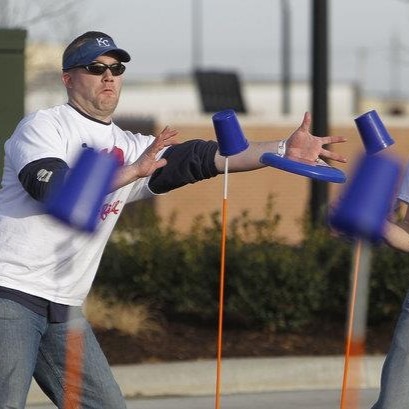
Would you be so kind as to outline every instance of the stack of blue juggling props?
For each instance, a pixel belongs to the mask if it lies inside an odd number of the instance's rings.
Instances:
[[[401,171],[401,164],[397,159],[380,152],[392,144],[393,140],[384,126],[376,111],[370,111],[359,117],[355,121],[364,145],[366,153],[359,158],[355,170],[330,217],[330,225],[337,230],[350,236],[362,238],[371,241],[379,241],[383,236],[385,222],[390,211],[392,202],[395,194]]]
[[[361,385],[361,361],[365,348],[365,338],[369,292],[369,288],[371,245],[383,239],[387,217],[390,213],[401,170],[399,161],[383,152],[388,146],[394,143],[379,117],[375,111],[370,111],[355,120],[359,132],[367,154],[361,155],[351,178],[329,218],[330,225],[336,230],[349,236],[357,239],[356,243],[354,269],[351,275],[351,284],[349,302],[344,373],[340,403],[340,409],[358,409],[357,392]],[[349,370],[353,369],[353,377],[349,378]]]

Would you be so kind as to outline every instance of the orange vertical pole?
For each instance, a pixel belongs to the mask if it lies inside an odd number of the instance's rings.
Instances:
[[[224,191],[222,207],[222,225],[221,246],[220,269],[220,275],[219,282],[220,280],[219,297],[219,312],[218,327],[217,350],[217,360],[216,383],[215,406],[216,409],[220,409],[221,379],[222,357],[223,329],[224,292],[225,280],[225,261],[226,247],[227,225],[227,203],[228,161],[228,157],[226,157],[225,164],[225,168]]]
[[[82,326],[69,326],[67,334],[66,343],[65,369],[64,386],[63,409],[81,409],[80,403],[81,399],[82,381],[83,359],[84,341],[83,330]]]
[[[361,386],[362,378],[362,362],[365,351],[365,337],[367,309],[369,286],[369,271],[370,249],[369,244],[362,240],[358,240],[356,244],[351,286],[348,315],[344,368],[341,396],[340,405],[340,409],[357,409],[359,406],[359,390]]]

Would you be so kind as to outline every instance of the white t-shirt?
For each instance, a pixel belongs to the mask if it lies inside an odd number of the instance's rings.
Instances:
[[[5,160],[4,171],[0,193],[0,285],[28,293],[55,302],[70,305],[81,305],[89,291],[96,273],[105,246],[123,208],[126,203],[148,197],[153,194],[148,187],[148,178],[143,178],[107,195],[101,210],[96,232],[92,234],[81,232],[63,224],[51,216],[45,214],[42,203],[35,200],[25,191],[18,178],[18,174],[24,166],[33,161],[47,157],[60,158],[72,168],[84,144],[97,150],[122,150],[125,165],[133,163],[152,142],[154,137],[124,131],[112,123],[108,125],[87,118],[67,104],[29,114],[21,121],[12,136],[5,142]]]

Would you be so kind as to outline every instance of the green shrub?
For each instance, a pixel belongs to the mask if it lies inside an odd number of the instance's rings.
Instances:
[[[247,210],[230,223],[227,234],[224,285],[224,312],[226,325],[235,324],[283,329],[300,329],[320,320],[345,321],[348,304],[348,297],[355,242],[334,236],[326,227],[314,228],[304,222],[304,240],[297,245],[290,245],[277,235],[277,227],[281,219],[274,211],[274,200],[270,196],[265,208],[265,213],[261,219],[254,219]],[[95,283],[99,291],[124,301],[142,301],[159,310],[170,319],[194,319],[198,321],[215,321],[218,315],[220,290],[221,224],[219,213],[197,217],[193,222],[189,232],[183,235],[174,228],[175,215],[166,223],[156,217],[151,204],[146,203],[136,211],[126,214],[106,248]],[[397,314],[409,283],[409,261],[405,254],[397,252],[382,245],[373,247],[371,269],[369,307],[369,321],[374,323],[393,318]]]
[[[370,323],[376,323],[387,320],[395,319],[400,309],[406,293],[409,287],[409,265],[408,254],[394,250],[385,245],[375,246],[372,250],[371,274],[370,285],[369,308],[369,317]]]

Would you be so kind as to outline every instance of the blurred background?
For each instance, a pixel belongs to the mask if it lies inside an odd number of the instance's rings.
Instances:
[[[355,157],[364,150],[353,119],[372,109],[377,110],[396,143],[390,150],[406,163],[409,152],[409,0],[64,0],[0,0],[0,72],[3,82],[0,103],[0,149],[24,113],[66,102],[66,93],[60,79],[62,53],[67,44],[87,30],[103,31],[112,36],[118,46],[127,50],[132,57],[125,74],[121,100],[114,119],[118,125],[134,132],[157,133],[167,124],[180,131],[180,140],[196,138],[215,139],[211,118],[213,112],[228,108],[235,108],[245,134],[251,141],[287,138],[300,124],[305,111],[311,111],[313,117],[312,132],[317,135],[345,135],[349,142],[332,147],[349,158],[348,164],[332,163],[349,175]],[[229,252],[228,267],[229,284],[227,312],[233,317],[272,329],[312,326],[323,318],[341,322],[341,340],[346,308],[350,253],[349,243],[305,228],[306,220],[319,221],[332,201],[337,199],[341,186],[314,181],[271,168],[229,177]],[[136,227],[125,221],[113,235],[99,272],[97,285],[131,303],[136,299],[157,300],[168,316],[194,314],[198,317],[213,317],[217,308],[217,282],[220,225],[217,216],[222,203],[223,181],[220,177],[157,197],[147,204],[162,221],[169,221],[171,228],[162,232],[153,224]],[[407,283],[409,265],[400,254],[378,251],[372,283],[371,322],[389,321],[399,308]],[[213,214],[209,230],[203,227],[205,218]],[[145,225],[153,220],[142,212]]]
[[[235,108],[248,139],[260,140],[285,138],[298,126],[305,111],[311,111],[313,116],[312,132],[317,135],[340,134],[349,137],[349,143],[334,147],[351,159],[362,149],[353,118],[375,108],[385,121],[397,143],[394,149],[405,161],[409,146],[407,141],[409,82],[409,0],[346,0],[341,2],[332,0],[136,0],[70,0],[56,3],[51,0],[1,0],[0,35],[3,51],[0,68],[3,78],[9,77],[3,88],[3,98],[0,104],[0,122],[2,143],[8,137],[23,114],[66,101],[65,90],[61,83],[61,56],[65,47],[72,39],[88,30],[102,31],[111,35],[119,46],[128,50],[133,58],[127,67],[122,95],[115,117],[117,124],[134,132],[155,133],[167,124],[179,129],[181,140],[195,138],[215,139],[210,119],[213,112],[228,108]],[[329,200],[338,194],[339,186],[318,183],[281,172],[277,181],[278,170],[258,172],[257,184],[253,175],[233,176],[231,183],[235,198],[230,215],[235,216],[244,208],[252,208],[257,214],[264,205],[268,195],[274,194],[282,221],[279,231],[291,241],[296,242],[301,236],[299,219],[308,211],[314,221],[318,220]],[[213,199],[219,195],[219,182],[211,181],[207,186],[194,187],[188,192],[181,190],[156,201],[156,210],[167,218],[176,207],[182,215],[177,223],[183,231],[198,211],[213,211],[220,205]],[[348,164],[339,166],[348,173],[353,160]],[[194,197],[200,197],[200,210],[195,202]],[[10,32],[17,37],[8,41]],[[203,198],[203,188],[208,192]]]
[[[0,39],[4,49],[11,48],[1,58],[0,71],[4,78],[9,77],[3,88],[3,99],[0,103],[0,121],[2,142],[9,136],[22,114],[66,101],[65,90],[60,81],[62,51],[72,39],[88,30],[102,31],[111,35],[119,46],[128,50],[133,58],[127,67],[122,95],[115,117],[118,124],[135,132],[155,133],[167,124],[179,129],[181,140],[197,137],[215,139],[210,119],[213,112],[226,108],[235,108],[248,139],[280,139],[289,135],[299,124],[305,111],[311,111],[313,116],[313,133],[317,135],[340,134],[349,137],[349,143],[335,148],[352,160],[362,147],[352,119],[375,108],[385,121],[397,143],[394,149],[405,161],[409,146],[407,141],[409,82],[409,0],[346,0],[341,2],[332,0],[145,0],[70,0],[56,3],[51,0],[1,0]],[[276,194],[278,211],[283,216],[279,231],[291,241],[298,241],[301,236],[299,219],[308,211],[314,221],[318,220],[329,200],[338,193],[339,187],[315,182],[285,174],[271,170],[258,174],[257,183],[252,175],[234,176],[231,182],[236,199],[232,204],[231,216],[235,216],[244,208],[252,208],[257,213],[265,205],[267,195]],[[194,187],[188,192],[182,190],[156,201],[157,211],[166,218],[176,207],[182,215],[177,222],[183,231],[198,211],[213,211],[220,205],[213,199],[219,195],[219,182],[210,181],[207,186]],[[10,31],[17,35],[17,39],[6,40]],[[339,166],[348,173],[350,168],[351,164]],[[200,197],[200,210],[196,205],[194,197]],[[203,188],[208,192],[203,198]]]
[[[119,45],[128,50],[133,58],[128,67],[126,77],[129,84],[161,84],[171,81],[189,80],[193,71],[197,69],[235,71],[243,83],[250,113],[271,117],[283,111],[278,94],[280,81],[284,79],[292,84],[289,112],[294,113],[310,108],[305,96],[311,76],[313,23],[320,24],[322,18],[314,20],[312,0],[186,0],[118,0],[114,2],[106,0],[66,1],[59,5],[51,0],[2,0],[1,27],[27,29],[27,84],[29,92],[26,109],[33,110],[49,102],[31,95],[37,88],[44,90],[44,85],[52,86],[48,79],[52,72],[59,74],[61,52],[66,44],[76,36],[87,30],[100,30],[111,34]],[[344,1],[326,1],[328,24],[328,67],[331,84],[336,90],[342,103],[330,111],[336,116],[351,113],[355,103],[386,104],[391,111],[406,111],[406,99],[409,93],[409,84],[406,78],[409,73],[408,37],[409,3],[405,0],[348,0]],[[167,94],[168,99],[159,106],[148,106],[150,98],[141,97],[144,104],[123,102],[119,112],[157,114],[165,111],[172,115],[181,115],[188,109],[182,100],[175,102],[171,95]],[[360,101],[351,101],[352,95],[359,96]],[[260,85],[256,90],[249,84]]]

